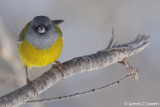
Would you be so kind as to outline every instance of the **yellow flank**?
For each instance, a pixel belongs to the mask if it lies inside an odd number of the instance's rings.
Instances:
[[[61,36],[58,36],[58,38],[56,42],[55,41],[54,45],[47,49],[38,49],[33,46],[25,39],[23,43],[19,43],[18,46],[18,51],[21,59],[24,65],[25,66],[30,67],[28,68],[35,67],[40,67],[45,66],[52,63],[53,62],[60,56],[62,49],[63,45],[63,41]]]
[[[60,56],[63,46],[63,38],[61,36],[61,32],[58,31],[58,39],[54,42],[53,46],[52,46],[47,49],[38,49],[33,46],[32,46],[25,38],[23,42],[19,42],[18,45],[18,49],[19,55],[24,65],[25,66],[29,68],[34,67],[40,67],[45,66],[52,63]],[[59,26],[53,25],[57,27],[56,29],[57,30],[61,30],[58,27]]]

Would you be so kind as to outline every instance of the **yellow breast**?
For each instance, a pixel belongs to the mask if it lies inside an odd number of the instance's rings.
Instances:
[[[45,66],[52,63],[60,56],[63,46],[63,39],[60,34],[59,36],[58,34],[58,38],[50,48],[46,49],[38,49],[33,46],[25,39],[23,42],[24,43],[18,43],[18,49],[19,55],[24,65],[25,66],[30,67],[28,68],[33,67],[40,67]]]

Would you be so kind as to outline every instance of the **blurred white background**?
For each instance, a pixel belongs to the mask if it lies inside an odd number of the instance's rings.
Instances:
[[[159,64],[160,60],[159,56],[160,48],[159,49],[160,41],[160,21],[160,0],[0,0],[0,96],[4,95],[26,84],[25,79],[25,72],[22,64],[18,56],[17,49],[17,40],[20,32],[27,22],[31,20],[38,15],[45,15],[53,19],[62,19],[66,21],[59,26],[62,30],[64,38],[64,46],[63,51],[59,59],[60,63],[66,61],[74,57],[90,54],[102,49],[106,48],[111,36],[112,29],[114,26],[116,38],[120,43],[125,43],[134,39],[139,33],[149,35],[151,44],[145,50],[129,59],[129,63],[140,70],[140,78],[139,82],[134,81],[129,79],[121,84],[114,86],[98,92],[64,100],[42,104],[34,103],[36,104],[26,104],[20,107],[93,107],[125,107],[123,102],[150,102],[155,103],[160,101],[160,94],[159,92],[160,88],[159,84],[160,78]],[[115,64],[104,69],[94,71],[80,74],[66,79],[53,86],[42,94],[39,98],[48,98],[71,94],[102,86],[108,83],[110,83],[119,79],[126,75],[125,68],[119,64]],[[50,65],[42,68],[34,68],[30,70],[29,77],[33,79],[39,76],[52,66]]]

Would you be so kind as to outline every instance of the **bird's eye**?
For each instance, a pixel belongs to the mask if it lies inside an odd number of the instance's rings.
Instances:
[[[47,30],[51,29],[50,28],[49,24],[48,26],[47,24]]]
[[[37,31],[37,27],[35,26],[31,27],[33,28],[33,30]]]

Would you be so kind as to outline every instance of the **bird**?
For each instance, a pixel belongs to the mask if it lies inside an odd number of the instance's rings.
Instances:
[[[62,51],[63,45],[63,38],[61,30],[58,26],[60,24],[64,21],[62,20],[51,20],[49,17],[45,16],[37,16],[27,23],[20,33],[18,40],[18,50],[19,56],[24,66],[26,73],[26,81],[34,90],[36,92],[35,88],[33,86],[33,82],[29,79],[28,74],[28,69],[32,68],[33,67],[42,67],[50,64],[54,62],[57,64],[53,64],[52,67],[53,67],[57,66],[60,70],[62,74],[62,76],[64,75],[62,69],[62,64],[58,61],[57,60],[60,55]]]

